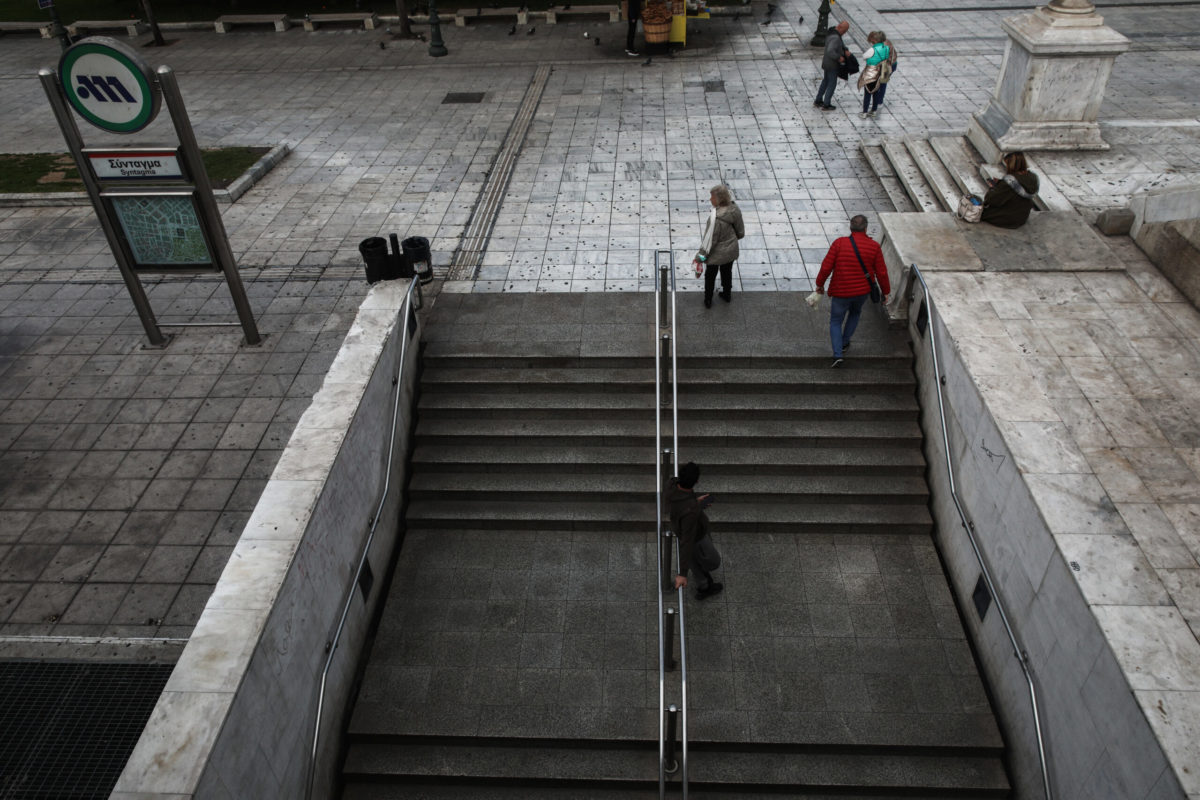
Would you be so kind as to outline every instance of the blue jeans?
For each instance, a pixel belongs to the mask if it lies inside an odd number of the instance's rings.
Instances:
[[[817,97],[815,102],[825,105],[831,105],[835,88],[838,80],[838,70],[835,68],[831,70],[824,70],[824,77],[818,89]]]
[[[877,89],[873,92],[864,91],[863,104],[863,112],[876,109],[883,103],[887,88],[887,83],[878,85]]]
[[[843,348],[849,344],[859,321],[862,309],[870,294],[865,294],[857,297],[830,297],[831,303],[830,332],[833,355],[837,360],[843,357]]]

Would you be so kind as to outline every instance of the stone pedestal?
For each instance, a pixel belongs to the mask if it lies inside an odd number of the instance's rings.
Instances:
[[[1090,4],[1068,0],[1042,7],[1029,14],[1005,19],[1002,24],[1009,37],[997,84],[987,108],[973,115],[969,135],[973,142],[983,134],[994,144],[980,151],[1108,149],[1096,122],[1115,58],[1129,48],[1129,40],[1106,25]]]

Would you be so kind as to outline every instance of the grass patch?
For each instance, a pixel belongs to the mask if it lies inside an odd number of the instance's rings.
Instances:
[[[85,189],[71,154],[0,154],[0,193],[81,192]],[[265,147],[229,147],[202,150],[202,158],[213,188],[225,188],[270,150]]]

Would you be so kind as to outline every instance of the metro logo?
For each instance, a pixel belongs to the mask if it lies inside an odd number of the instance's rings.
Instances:
[[[76,92],[82,98],[93,98],[100,103],[110,101],[135,103],[136,99],[129,93],[116,76],[91,76],[75,75],[78,85]]]
[[[77,113],[90,123],[107,131],[119,133],[133,133],[146,127],[156,116],[161,101],[156,76],[138,53],[122,43],[107,37],[90,37],[77,43],[64,52],[60,63],[59,80],[67,100]]]

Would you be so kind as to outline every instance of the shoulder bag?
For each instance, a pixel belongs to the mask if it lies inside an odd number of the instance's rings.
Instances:
[[[976,195],[963,195],[960,199],[955,213],[958,218],[969,223],[975,223],[980,222],[983,208],[982,200]]]
[[[870,298],[873,303],[879,303],[881,299],[881,293],[878,285],[867,270],[859,252],[856,244],[851,234],[849,239],[862,269],[867,278],[870,288]]]

